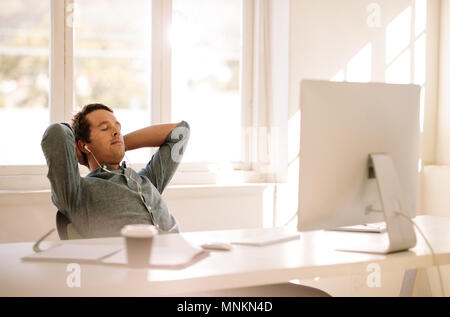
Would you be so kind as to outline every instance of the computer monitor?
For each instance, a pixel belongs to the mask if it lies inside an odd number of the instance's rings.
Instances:
[[[299,231],[318,229],[332,229],[338,227],[386,221],[389,239],[396,240],[396,246],[388,246],[384,253],[411,247],[416,243],[414,231],[411,223],[395,212],[400,212],[410,218],[415,217],[418,188],[420,87],[416,85],[386,84],[380,83],[357,83],[304,80],[301,84],[301,105],[300,150],[298,226]]]

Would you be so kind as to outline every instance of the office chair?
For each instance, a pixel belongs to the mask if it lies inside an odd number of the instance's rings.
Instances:
[[[300,285],[289,282],[288,283],[284,283],[268,285],[236,288],[220,290],[182,294],[183,296],[192,297],[332,297],[330,294],[320,289],[308,286]]]
[[[75,228],[72,224],[70,220],[60,211],[58,210],[56,214],[56,223],[58,234],[61,240],[82,239],[84,239],[83,238]]]

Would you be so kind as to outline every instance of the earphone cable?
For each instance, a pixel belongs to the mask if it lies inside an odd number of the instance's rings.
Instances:
[[[149,213],[151,220],[153,224],[157,229],[157,230],[162,232],[166,232],[165,230],[161,229],[159,225],[156,222],[154,218],[151,206],[148,206],[144,198],[142,193],[140,184],[134,179],[133,178],[121,173],[117,173],[110,171],[102,166],[98,161],[92,151],[88,150],[92,155],[94,159],[101,169],[111,174],[127,177],[126,178],[131,180],[136,183],[139,195],[140,198]]]
[[[402,213],[398,211],[394,213],[403,217],[413,224],[413,225],[418,231],[423,238],[425,242],[430,250],[432,255],[433,263],[437,267],[438,275],[441,291],[442,296],[445,297],[445,292],[439,263],[438,263],[436,255],[430,243],[422,231],[416,223],[409,217]]]

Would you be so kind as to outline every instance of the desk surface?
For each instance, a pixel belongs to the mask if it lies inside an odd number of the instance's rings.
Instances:
[[[403,270],[433,266],[431,253],[423,239],[417,231],[417,245],[411,250],[387,255],[336,251],[332,242],[350,234],[352,238],[358,238],[369,234],[353,233],[332,233],[321,231],[302,232],[300,239],[262,247],[234,245],[231,252],[213,252],[207,257],[185,268],[178,270],[154,269],[137,269],[104,265],[80,264],[81,286],[69,288],[66,282],[71,272],[67,270],[67,263],[23,262],[21,258],[33,253],[33,242],[0,244],[0,296],[175,296],[183,293],[286,282],[293,279],[311,279],[317,277],[332,277],[345,275],[352,270],[361,270],[365,273],[368,263],[378,263],[381,269],[399,269]],[[450,264],[450,218],[427,216],[417,216],[415,220],[433,247],[440,265]],[[196,246],[209,241],[227,241],[240,239],[240,237],[265,231],[290,230],[285,228],[272,228],[268,229],[258,229],[181,233],[183,237]],[[61,241],[64,243],[112,245],[123,245],[122,238]],[[52,242],[45,242],[43,246],[49,246]]]

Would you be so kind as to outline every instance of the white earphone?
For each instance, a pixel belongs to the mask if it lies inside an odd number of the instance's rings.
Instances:
[[[151,210],[152,209],[145,201],[142,193],[140,184],[135,180],[133,178],[121,173],[117,173],[110,171],[103,166],[105,165],[100,165],[100,164],[93,153],[92,152],[87,146],[87,145],[82,146],[92,155],[95,160],[102,170],[111,174],[122,176],[123,176],[135,182],[137,186],[139,195],[144,205],[149,213],[154,226],[156,227],[158,231],[163,231],[156,222],[154,218],[153,214]],[[167,231],[168,232],[171,230]]]

